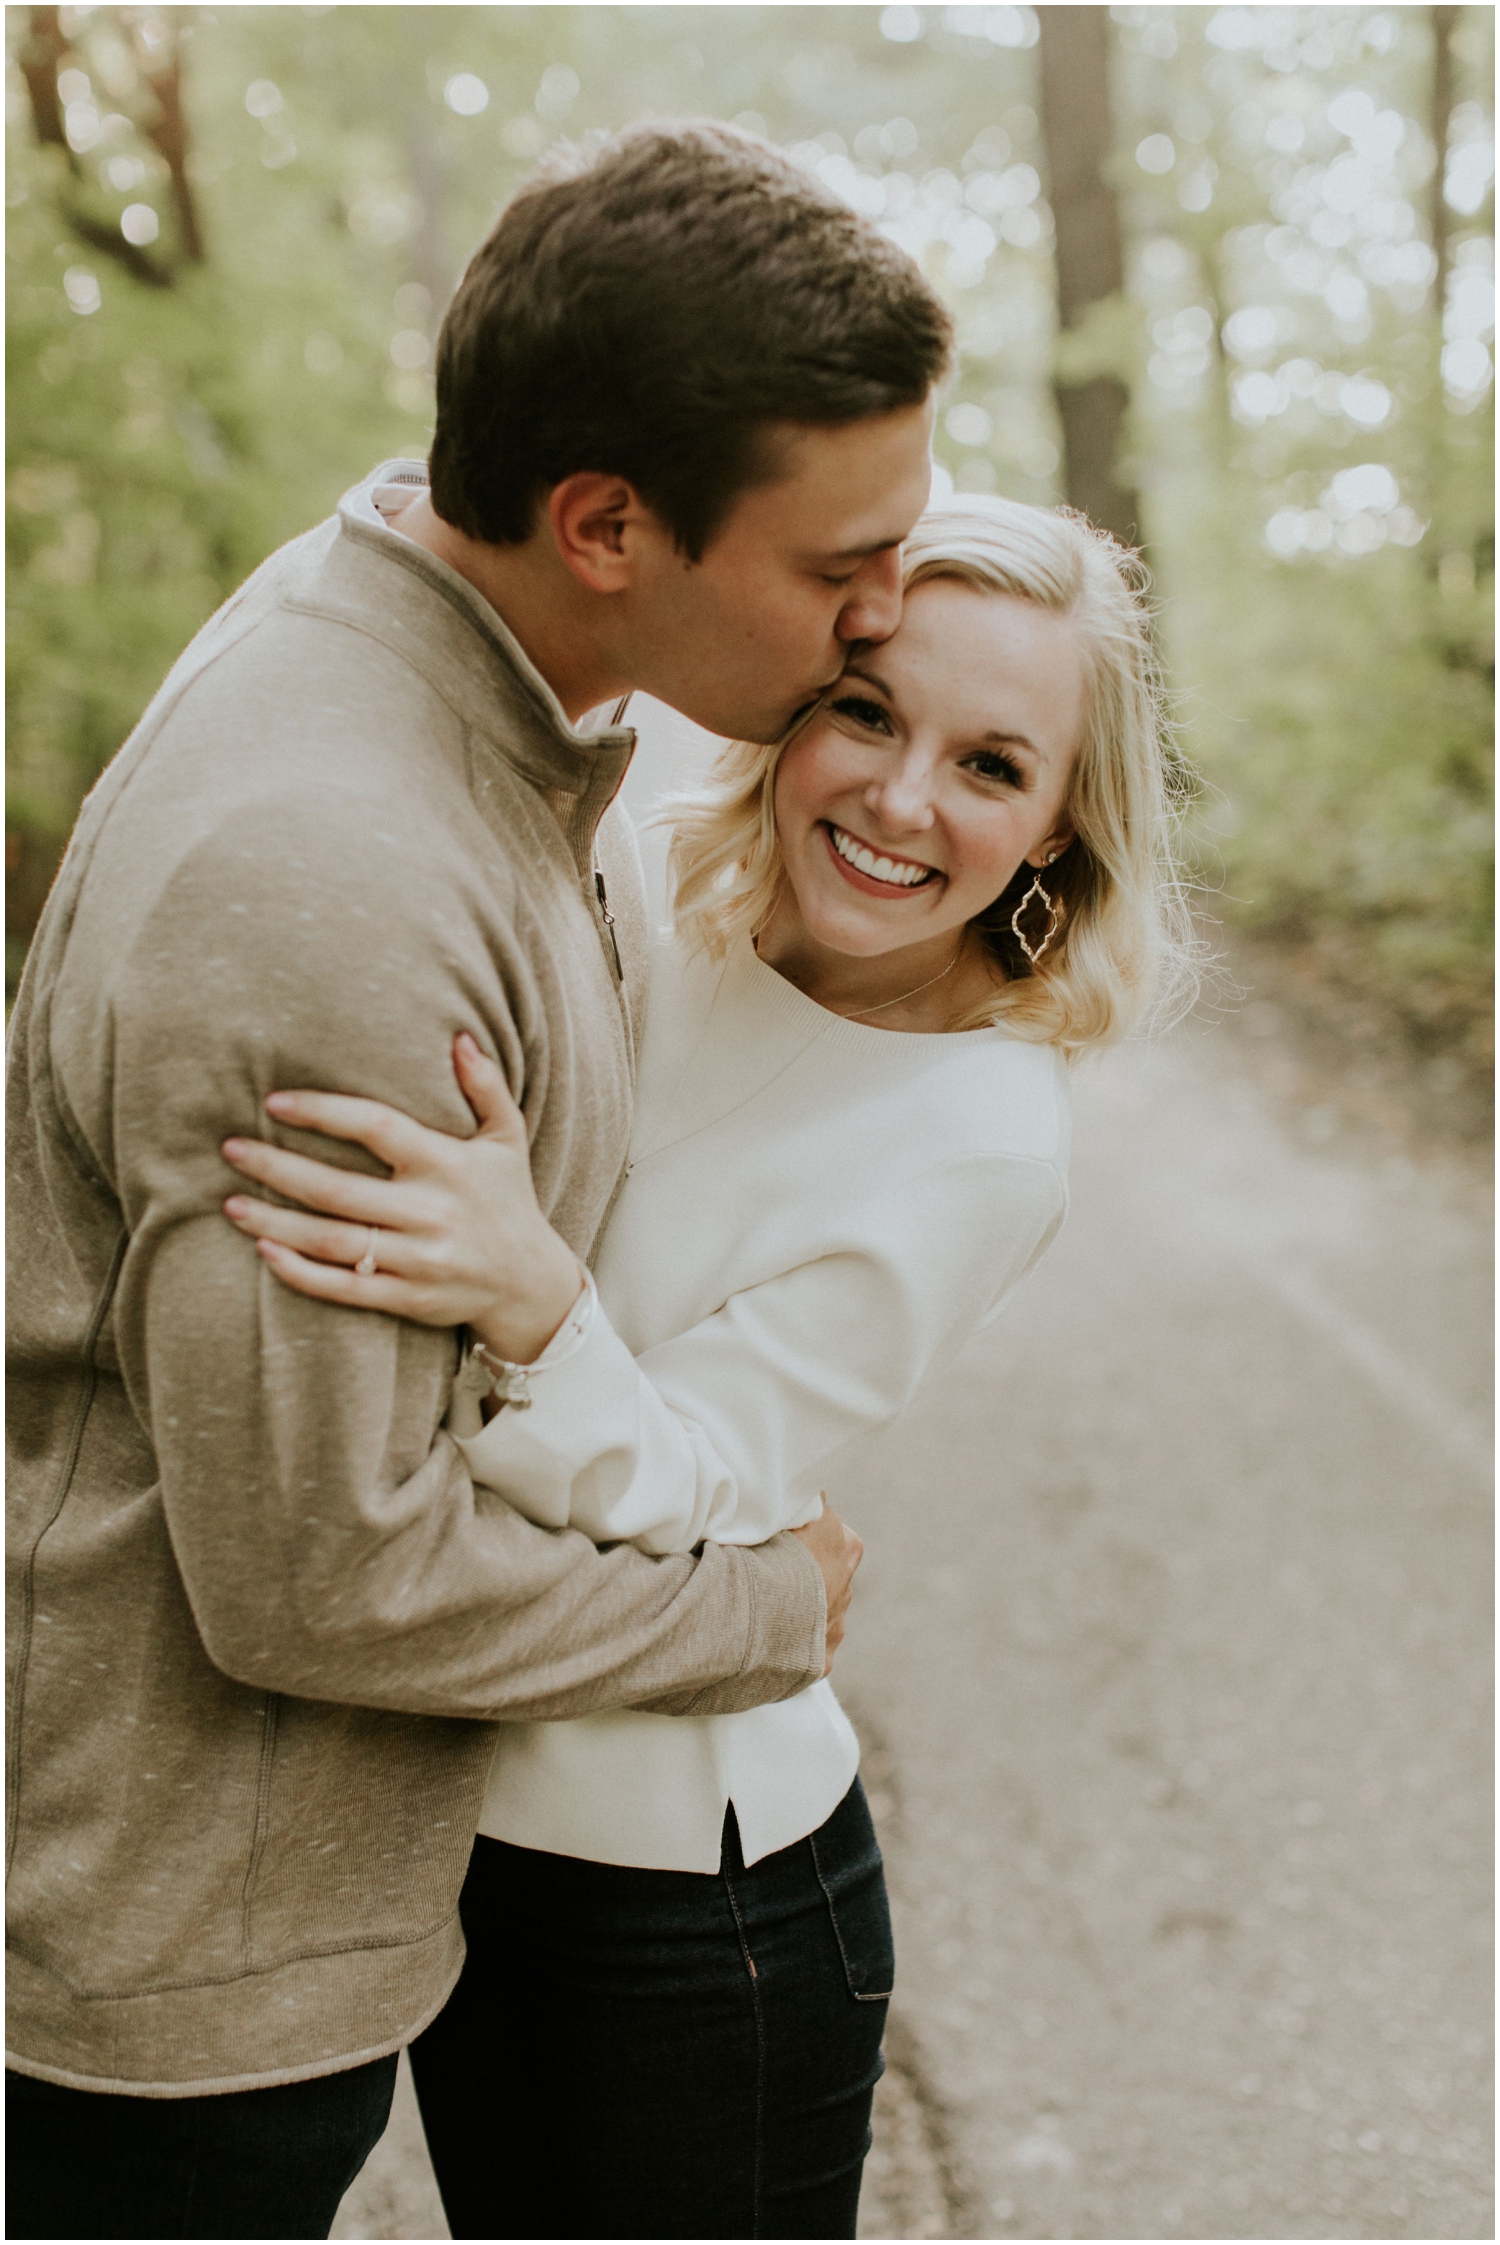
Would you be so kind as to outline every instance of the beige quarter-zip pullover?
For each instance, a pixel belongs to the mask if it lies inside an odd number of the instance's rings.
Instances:
[[[79,2087],[173,2095],[299,2079],[389,2053],[437,2012],[462,1960],[456,1909],[498,1718],[568,1716],[629,1704],[676,1712],[734,1710],[791,1695],[822,1673],[822,1578],[795,1541],[658,1558],[536,1526],[480,1487],[443,1426],[458,1354],[454,1335],[301,1299],[278,1283],[220,1211],[234,1180],[217,1151],[230,1132],[297,1141],[263,1113],[268,1090],[304,1086],[361,1090],[456,1132],[473,1128],[450,1067],[451,1037],[466,1028],[502,1063],[528,1118],[540,1202],[578,1253],[590,1251],[629,1140],[634,992],[643,987],[644,923],[632,842],[611,802],[633,745],[621,728],[581,739],[488,603],[443,563],[385,526],[375,490],[423,472],[396,462],[345,498],[337,517],[270,559],[195,640],[88,801],[33,946],[15,1016],[10,1084],[10,2064]],[[596,856],[618,926],[602,923]]]

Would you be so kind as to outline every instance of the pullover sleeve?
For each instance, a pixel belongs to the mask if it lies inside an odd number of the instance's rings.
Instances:
[[[856,1210],[811,1258],[733,1296],[704,1321],[634,1358],[600,1310],[581,1344],[532,1383],[532,1407],[501,1410],[480,1433],[460,1443],[476,1481],[503,1493],[533,1520],[555,1528],[580,1527],[599,1542],[628,1538],[648,1553],[690,1552],[706,1537],[721,1545],[753,1545],[818,1516],[818,1480],[834,1453],[857,1435],[878,1429],[903,1410],[934,1361],[995,1312],[1043,1253],[1061,1222],[1065,1203],[1061,1178],[1048,1162],[999,1159],[958,1161],[920,1174]]]
[[[792,1695],[823,1672],[822,1578],[807,1552],[785,1537],[754,1553],[710,1545],[699,1557],[653,1557],[626,1543],[602,1552],[578,1527],[542,1528],[475,1481],[443,1423],[458,1357],[453,1333],[307,1300],[281,1285],[220,1212],[232,1179],[218,1148],[232,1130],[330,1150],[271,1124],[261,1102],[273,1087],[359,1088],[451,1131],[472,1128],[447,1064],[453,1033],[467,1027],[498,1058],[527,1106],[525,1059],[536,1000],[518,952],[455,901],[452,858],[434,865],[413,841],[398,910],[375,894],[358,813],[345,799],[290,826],[284,808],[201,841],[177,868],[112,982],[99,1041],[108,1044],[109,1099],[71,1126],[83,1165],[123,1206],[125,1237],[107,1340],[158,1462],[165,1529],[208,1656],[233,1679],[268,1691],[442,1716],[556,1718],[627,1704],[677,1712],[728,1712]],[[54,1056],[57,1099],[68,1117],[67,1067]]]

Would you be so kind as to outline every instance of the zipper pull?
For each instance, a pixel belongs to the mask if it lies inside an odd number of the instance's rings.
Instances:
[[[595,885],[602,919],[608,932],[617,982],[623,983],[623,969],[616,936],[614,918],[608,907],[606,886],[602,872],[596,866],[594,872]]]

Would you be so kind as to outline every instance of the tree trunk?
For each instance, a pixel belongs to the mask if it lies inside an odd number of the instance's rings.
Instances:
[[[1060,323],[1065,332],[1080,327],[1093,307],[1123,293],[1123,243],[1117,202],[1104,174],[1112,143],[1108,79],[1108,11],[1096,6],[1052,5],[1039,8],[1041,108],[1056,236],[1056,265]],[[1122,376],[1104,372],[1081,382],[1056,381],[1054,388],[1063,430],[1065,486],[1069,502],[1128,546],[1140,544],[1138,497],[1121,478],[1116,463],[1129,394]]]
[[[1429,128],[1435,151],[1435,167],[1431,183],[1430,216],[1431,243],[1437,260],[1434,287],[1437,322],[1440,333],[1445,306],[1449,259],[1449,219],[1444,193],[1447,148],[1453,100],[1453,69],[1452,36],[1461,11],[1457,5],[1439,5],[1430,7],[1433,38],[1433,60],[1431,84]]]
[[[146,130],[168,165],[183,255],[190,263],[203,263],[205,254],[195,198],[187,170],[188,142],[186,119],[183,111],[180,55],[175,51],[168,67],[145,80],[160,105],[159,115]]]
[[[167,164],[183,259],[191,263],[204,263],[205,250],[195,197],[188,171],[189,133],[183,101],[182,52],[178,26],[155,19],[144,23],[133,13],[128,20],[137,65],[153,112],[140,127]]]
[[[30,10],[28,31],[18,55],[38,145],[62,147],[72,179],[59,188],[58,213],[84,243],[124,267],[137,281],[158,289],[172,286],[173,272],[124,238],[113,220],[88,209],[89,181],[68,141],[57,79],[64,61],[75,51],[61,26],[59,7],[38,5]],[[141,128],[167,155],[188,255],[201,260],[202,246],[185,169],[186,131],[180,105],[180,71],[175,44],[165,76],[147,78],[148,91],[158,105],[157,123]],[[164,137],[163,118],[169,118]]]
[[[18,61],[26,86],[32,119],[38,143],[43,146],[54,145],[62,148],[74,173],[78,164],[67,140],[57,82],[58,70],[68,45],[60,29],[60,12],[57,6],[33,6],[30,11],[28,34],[19,48]]]
[[[411,245],[411,263],[415,277],[431,297],[434,333],[447,307],[456,279],[449,262],[442,220],[448,185],[447,166],[441,141],[431,122],[430,104],[421,108],[410,106],[406,124],[408,170],[421,214]]]

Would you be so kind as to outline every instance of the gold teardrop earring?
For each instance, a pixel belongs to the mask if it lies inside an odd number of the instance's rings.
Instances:
[[[1011,915],[1010,926],[1029,962],[1034,966],[1046,951],[1062,924],[1063,914],[1061,907],[1042,885],[1039,872]],[[1048,911],[1048,928],[1039,945],[1033,949],[1020,925],[1021,916],[1034,898],[1039,899]],[[1044,865],[1050,867],[1059,853],[1048,852]]]

